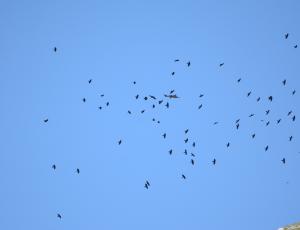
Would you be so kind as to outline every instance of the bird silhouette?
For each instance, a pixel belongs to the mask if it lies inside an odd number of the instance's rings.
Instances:
[[[76,169],[77,174],[81,173],[80,172],[79,168]]]
[[[252,117],[256,114],[250,114],[249,117]]]
[[[155,108],[155,105],[153,103],[152,108]]]
[[[149,187],[147,183],[145,183],[144,186],[147,190]]]
[[[141,113],[144,113],[145,111],[146,110],[142,110]]]
[[[286,163],[286,159],[284,158],[281,160],[284,165]]]
[[[240,78],[236,81],[239,83],[240,83],[242,79]]]
[[[46,119],[44,119],[44,123],[47,123],[48,122],[48,118]]]
[[[268,97],[269,101],[273,102],[271,101],[273,101],[273,97],[271,96]]]
[[[172,72],[171,75],[174,76],[175,74],[175,72]]]
[[[216,163],[216,159],[214,158],[212,162],[214,166]]]
[[[54,164],[53,163],[52,167],[55,171],[56,169],[56,165]]]
[[[61,214],[58,213],[57,216],[57,218],[61,219],[62,218]]]
[[[292,114],[292,110],[288,112],[287,116],[290,116]]]
[[[230,145],[229,141],[226,146],[227,146],[227,149]]]
[[[278,125],[281,121],[281,119],[278,119],[277,122]]]
[[[186,133],[184,134],[187,134],[189,130],[190,129],[186,129],[184,132]]]
[[[219,122],[218,123],[217,121],[213,123],[213,125],[217,125]]]
[[[128,110],[128,114],[131,114],[131,112],[132,111]]]
[[[179,98],[176,94],[172,94],[168,95],[165,94],[164,96],[170,98],[170,99],[175,98]]]
[[[258,97],[257,100],[258,103],[260,101],[260,97]]]
[[[53,48],[54,52],[57,52],[57,47],[55,47]]]
[[[165,133],[162,135],[165,140],[166,137],[166,133]]]
[[[149,95],[149,97],[155,100],[156,100],[156,97],[152,95]]]
[[[107,101],[106,106],[109,106],[110,103],[108,102]]]
[[[133,84],[136,84],[136,81],[133,81]]]
[[[188,61],[187,64],[188,68],[191,64],[190,61]]]
[[[191,164],[194,165],[194,163],[195,163],[193,159],[191,159]]]
[[[294,122],[296,118],[295,114],[292,118],[292,119]]]
[[[186,177],[183,173],[182,175],[182,178],[185,179],[186,179]]]
[[[164,100],[159,100],[158,102],[160,105],[163,101]]]
[[[139,97],[138,93],[135,97],[137,100]]]
[[[169,103],[167,102],[165,106],[168,108],[169,108]]]
[[[268,144],[265,148],[265,150],[266,152],[269,148]]]
[[[121,138],[118,142],[118,145],[121,145],[122,141]]]
[[[86,98],[84,98],[82,99],[84,103],[86,102]]]
[[[201,109],[203,105],[202,104],[198,106],[198,109]]]
[[[205,94],[200,94],[199,96],[201,99],[204,95]]]
[[[150,185],[150,184],[148,180],[146,180],[146,183],[149,187]]]
[[[91,78],[88,82],[90,85],[92,81],[92,80]]]
[[[223,63],[221,63],[220,62],[219,67],[221,67],[225,64]]]
[[[268,115],[270,111],[271,110],[266,110],[265,114]]]
[[[297,48],[298,46],[299,45],[294,45],[294,48]]]
[[[186,144],[188,142],[188,138],[187,137],[184,141]]]
[[[185,148],[184,153],[186,156],[187,154],[187,150]]]
[[[190,154],[192,155],[190,156],[195,157],[195,154],[193,153]]]
[[[173,94],[175,92],[174,88],[173,90],[171,90],[169,94]]]
[[[99,95],[102,97],[104,97],[104,94]]]
[[[270,122],[269,120],[266,124],[267,127],[270,123]]]
[[[282,83],[285,87],[286,83],[286,79],[285,78],[282,82]]]
[[[252,135],[252,139],[254,139],[256,135],[255,133],[253,134]]]
[[[102,107],[101,106],[97,108],[99,108],[101,111]]]
[[[295,95],[296,91],[297,90],[293,90],[292,95]]]
[[[192,145],[194,148],[196,144],[194,141]]]
[[[290,136],[289,139],[289,141],[292,141],[293,137],[294,136]]]
[[[250,90],[247,94],[247,98],[248,97],[250,96],[252,92]]]
[[[239,125],[240,126],[238,122],[236,125],[236,129],[239,129]]]
[[[171,148],[169,151],[170,156],[171,155],[172,155],[173,150]]]
[[[180,60],[179,59],[175,59],[174,62],[179,62]]]
[[[287,39],[289,37],[289,33],[286,33],[285,35],[285,39]]]
[[[237,119],[235,123],[237,123],[235,124],[239,123],[240,119]]]
[[[149,98],[146,96],[145,95],[144,100],[147,100]]]

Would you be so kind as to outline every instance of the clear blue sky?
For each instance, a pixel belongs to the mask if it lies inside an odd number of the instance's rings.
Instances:
[[[97,229],[175,229],[229,229],[233,230],[272,229],[300,220],[300,166],[299,126],[300,86],[299,73],[300,49],[292,47],[300,41],[300,2],[296,0],[256,1],[175,0],[171,1],[20,1],[2,0],[0,10],[1,37],[0,68],[0,164],[0,229],[10,230]],[[165,108],[166,99],[163,95],[173,89],[181,99],[169,100],[170,108]],[[165,102],[152,110],[153,100],[142,100],[150,94]],[[196,154],[194,167],[190,162],[191,157],[183,154],[184,149]],[[235,120],[241,118],[239,131],[235,129]],[[143,187],[146,179],[152,184],[148,190]],[[272,103],[267,99],[271,94],[274,98]],[[186,181],[181,178],[182,172],[187,176]],[[288,39],[284,39],[284,33],[290,33]],[[215,167],[211,162],[215,157],[217,161]],[[286,87],[280,82],[287,78]],[[160,120],[160,124],[153,122],[152,118]],[[58,167],[55,171],[51,168],[53,163]],[[57,212],[63,216],[61,220],[57,218]],[[281,158],[286,158],[286,165],[281,162]],[[269,151],[264,151],[265,145],[269,145]],[[296,115],[296,121],[292,122],[292,115]],[[76,174],[76,168],[80,168],[80,175]],[[191,61],[191,67],[186,66],[187,61]],[[140,98],[135,100],[135,94],[140,94]],[[123,140],[121,145],[116,144],[119,139]],[[166,131],[167,139],[161,138]],[[294,114],[286,116],[291,109]],[[197,147],[190,146],[194,140]],[[189,138],[187,145],[182,140]],[[247,117],[252,113],[256,115],[251,118]],[[226,149],[227,141],[232,144]],[[108,100],[111,106],[104,106]],[[269,108],[270,115],[264,115]],[[48,117],[48,124],[42,121]],[[257,133],[253,140],[251,133]],[[173,148],[173,155],[167,154]],[[55,45],[59,51],[53,52]],[[251,96],[245,97],[250,90]],[[189,133],[183,134],[188,127]],[[281,123],[275,123],[281,117]],[[295,138],[289,141],[291,134]],[[92,84],[87,83],[92,78]]]

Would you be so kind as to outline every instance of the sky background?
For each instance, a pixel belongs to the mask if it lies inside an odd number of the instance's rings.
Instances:
[[[271,230],[300,220],[300,148],[299,144],[300,92],[300,50],[292,47],[300,42],[300,2],[296,0],[272,1],[198,1],[194,0],[150,1],[57,1],[23,1],[1,0],[0,9],[1,40],[0,47],[0,165],[0,229],[13,230],[20,229],[43,230],[64,229],[146,229],[192,229]],[[167,100],[163,95],[173,89],[181,99],[168,100],[171,108],[164,107]],[[194,167],[190,162],[191,157],[183,154],[184,149],[196,154]],[[142,100],[150,94],[165,101],[160,105],[154,100]],[[296,117],[295,123],[287,114],[291,109]],[[239,131],[235,129],[235,120],[241,118]],[[152,184],[148,190],[143,187],[146,179]],[[272,103],[267,100],[270,94],[274,99]],[[280,161],[284,156],[287,160],[285,165]],[[285,32],[290,34],[289,39],[284,39]],[[272,110],[269,115],[265,116],[266,109]],[[280,82],[287,78],[286,87]],[[51,168],[53,163],[58,167],[55,171]],[[141,96],[137,101],[134,97],[137,93]],[[187,68],[186,61],[191,61],[191,66]],[[167,133],[167,139],[162,138],[162,133]],[[264,151],[265,145],[269,145],[269,151]],[[160,124],[153,122],[152,118],[159,120]],[[183,180],[180,174],[185,174],[187,179]],[[255,139],[250,138],[252,133],[256,133]],[[184,134],[184,129],[189,129],[189,134]],[[62,214],[62,219],[57,218],[57,213]],[[76,174],[76,168],[80,168],[80,174]],[[211,164],[216,157],[217,165]],[[197,147],[190,146],[194,140]],[[187,145],[182,140],[189,138]],[[251,118],[247,117],[252,113],[256,115]],[[227,141],[232,144],[226,149]],[[48,124],[42,121],[48,117]],[[122,138],[122,145],[116,144]],[[173,155],[167,154],[173,148]],[[59,51],[53,52],[55,45]],[[251,96],[245,97],[250,90]],[[275,124],[280,117],[281,123]],[[289,141],[291,134],[295,138]]]

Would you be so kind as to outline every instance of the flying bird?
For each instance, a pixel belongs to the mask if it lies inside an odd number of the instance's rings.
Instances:
[[[99,95],[102,97],[104,97],[104,94]]]
[[[137,100],[139,97],[138,93],[135,97]]]
[[[128,110],[128,114],[131,114],[131,112],[132,111]]]
[[[169,108],[169,103],[167,102],[165,106],[168,108]]]
[[[286,33],[285,35],[285,39],[287,39],[289,37],[289,33]]]
[[[53,48],[54,52],[57,52],[57,47],[55,47]]]
[[[295,114],[292,118],[292,119],[294,122],[296,118]]]
[[[44,119],[44,123],[47,123],[48,122],[48,118],[46,119]]]
[[[260,97],[258,97],[257,100],[258,103],[260,101]]]
[[[239,83],[240,83],[242,79],[240,78],[236,81]]]
[[[268,98],[272,103],[273,98],[274,97],[270,96]]]
[[[174,88],[173,90],[171,90],[169,94],[173,94],[175,92]]]
[[[160,105],[163,101],[164,100],[159,100],[158,102]]]
[[[173,150],[171,148],[169,151],[170,156],[171,155],[172,155]]]
[[[265,150],[266,152],[269,148],[268,144],[265,148]]]
[[[145,111],[146,110],[142,110],[141,113],[144,113]]]
[[[146,180],[146,183],[149,187],[150,185],[150,184],[148,180]]]
[[[194,165],[194,161],[195,160],[191,159],[191,164]]]
[[[191,64],[190,61],[188,61],[187,64],[188,68]]]
[[[298,46],[299,45],[294,45],[294,48],[297,48]]]
[[[62,218],[61,214],[58,213],[57,216],[57,218],[61,219]]]
[[[294,136],[290,136],[289,139],[289,141],[292,141],[293,137]]]
[[[198,106],[198,109],[201,109],[203,105],[202,104]]]
[[[271,110],[266,110],[265,114],[268,115],[270,111]]]
[[[144,186],[147,190],[149,187],[147,183],[145,183]]]
[[[101,106],[97,108],[101,110],[103,108]]]
[[[187,134],[189,130],[190,129],[186,129],[184,132],[186,133],[184,134]]]
[[[213,123],[213,125],[217,125],[219,122],[218,123],[217,121]]]
[[[170,99],[175,98],[179,98],[176,94],[172,94],[168,95],[165,94],[164,96],[170,98]]]
[[[227,149],[230,145],[229,141],[226,146],[227,146]]]
[[[254,115],[255,114],[250,114],[249,117],[253,117]]]
[[[165,133],[162,135],[165,140],[166,137],[166,133]]]
[[[256,135],[255,133],[253,134],[252,135],[252,139],[254,139]]]
[[[288,112],[287,116],[290,116],[292,114],[292,110]]]
[[[146,96],[145,95],[144,100],[147,100],[149,98]]]
[[[133,81],[133,84],[136,84],[136,81]]]
[[[84,98],[82,99],[84,103],[86,102],[86,98]]]
[[[55,171],[56,169],[56,165],[54,164],[53,163],[52,167]]]
[[[200,94],[199,96],[201,99],[204,95],[205,94]]]
[[[236,125],[236,129],[239,129],[239,125],[240,126],[238,122]]]
[[[122,140],[119,140],[118,143],[119,146],[122,142]]]
[[[179,62],[180,60],[179,59],[175,59],[174,62]]]
[[[219,67],[221,67],[225,64],[223,63],[221,63],[220,62]]]
[[[155,96],[149,95],[149,97],[155,100],[156,100],[156,97]]]
[[[90,85],[92,81],[92,80],[91,78],[88,82]]]
[[[196,144],[195,143],[194,141],[192,145],[194,148]]]
[[[292,94],[293,96],[296,92],[296,90],[293,90]]]
[[[239,123],[240,119],[237,119],[235,123],[237,123],[235,124]]]
[[[171,75],[174,76],[175,74],[175,72],[172,72]]]
[[[282,83],[285,87],[286,83],[286,79],[285,78],[282,82]]]
[[[76,169],[77,174],[81,173],[80,172],[79,168]]]
[[[284,165],[286,162],[285,158],[284,158],[281,160]]]
[[[247,98],[248,97],[250,96],[252,92],[250,90],[247,94]]]
[[[184,153],[186,156],[187,154],[187,150],[185,148]]]
[[[152,108],[155,108],[155,105],[153,103]]]
[[[188,142],[188,138],[187,137],[184,141],[186,144]]]
[[[277,122],[278,125],[281,121],[281,119],[278,119]]]
[[[212,162],[214,166],[216,163],[216,159],[214,158]]]
[[[108,103],[107,101],[106,106],[109,106],[109,102]]]
[[[270,123],[270,122],[269,120],[266,124],[267,127]]]
[[[182,175],[182,178],[185,179],[186,179],[186,177],[183,173]]]

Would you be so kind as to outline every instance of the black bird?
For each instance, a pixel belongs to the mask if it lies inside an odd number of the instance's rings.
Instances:
[[[145,182],[144,186],[147,190],[148,188],[148,184],[146,183]]]
[[[133,81],[133,84],[136,84],[136,81]]]
[[[54,49],[54,52],[57,52],[57,47],[54,47],[53,51]]]
[[[239,129],[239,125],[240,126],[238,122],[236,125],[236,129]]]
[[[252,134],[252,139],[255,138],[256,134],[254,134],[256,133]]]
[[[179,62],[179,59],[175,59],[174,62]]]
[[[165,133],[162,135],[165,140],[166,137],[166,133]]]
[[[274,97],[270,96],[268,98],[272,103],[273,98]]]
[[[292,110],[288,112],[287,116],[290,116],[292,114]]]
[[[186,144],[188,142],[188,138],[187,137],[184,141]]]
[[[92,79],[91,79],[88,81],[89,85],[92,81]]]
[[[277,122],[278,125],[281,121],[281,119],[278,119]]]
[[[171,148],[169,151],[170,156],[171,154],[172,156],[172,152],[173,152]]]
[[[188,61],[187,64],[188,68],[191,64],[190,61]]]
[[[195,154],[193,153],[190,154],[192,155],[190,156],[195,157]]]
[[[286,33],[285,35],[285,39],[287,39],[289,37],[289,33]]]
[[[294,122],[296,118],[295,114],[292,118],[292,119]]]
[[[84,103],[86,102],[86,98],[84,98],[82,99]]]
[[[81,173],[80,172],[79,168],[76,169],[77,174]]]
[[[293,90],[292,94],[293,96],[296,92],[296,90]]]
[[[168,108],[169,108],[169,103],[167,102],[165,106]]]
[[[298,46],[299,45],[294,45],[294,48],[297,48]]]
[[[217,125],[219,122],[218,123],[217,121],[213,123],[213,125]]]
[[[194,148],[196,144],[195,143],[194,141],[192,145]]]
[[[148,180],[146,180],[146,183],[149,187],[150,185],[150,184]]]
[[[240,119],[237,119],[235,123],[237,123],[235,124],[239,123]]]
[[[203,105],[202,104],[198,106],[198,109],[201,109]]]
[[[186,133],[184,134],[187,134],[189,130],[190,129],[186,129],[184,132]]]
[[[172,72],[171,75],[174,76],[175,74],[175,72]]]
[[[157,123],[160,123],[160,121],[157,121]]]
[[[194,161],[195,160],[191,159],[191,164],[194,165]]]
[[[269,114],[270,110],[268,110],[264,113],[267,115]]]
[[[47,123],[48,122],[48,118],[46,119],[44,119],[44,123]]]
[[[147,100],[149,98],[145,96],[144,99],[145,100]]]
[[[131,112],[132,111],[128,110],[128,114],[131,114]]]
[[[139,95],[138,94],[134,97],[137,99],[138,99]]]
[[[214,158],[212,162],[214,166],[216,163],[216,159]]]
[[[269,147],[268,144],[265,148],[265,151],[267,151]]]
[[[153,103],[152,108],[155,108],[155,105]]]
[[[239,83],[240,83],[242,79],[240,78],[236,81]]]
[[[171,90],[169,94],[173,94],[175,91],[176,90]]]
[[[55,171],[56,168],[56,165],[54,164],[53,163],[52,167]]]
[[[142,110],[141,113],[144,113],[145,111],[146,110]]]
[[[155,121],[155,118],[153,118],[152,121]]]
[[[156,100],[156,97],[155,96],[149,95],[149,97],[155,100]]]
[[[249,117],[253,117],[254,115],[255,114],[250,114]]]
[[[248,97],[250,96],[252,92],[250,90],[247,94],[247,98]]]
[[[118,143],[119,146],[122,142],[122,140],[119,140]]]
[[[57,216],[57,218],[61,219],[62,218],[61,214],[58,213]]]
[[[186,177],[183,173],[182,175],[182,178],[185,179],[186,179]]]
[[[293,137],[294,136],[290,136],[289,139],[289,141],[292,141]]]
[[[102,107],[101,106],[97,108],[99,108],[101,111]]]
[[[285,87],[286,83],[286,79],[285,78],[282,82],[282,83]]]
[[[187,155],[187,150],[185,148],[184,154]]]
[[[230,145],[229,141],[226,146],[227,146],[227,149]]]
[[[258,103],[260,101],[260,97],[258,97],[257,100]]]
[[[99,95],[102,97],[104,97],[104,94]]]
[[[269,120],[266,124],[267,127],[270,123],[270,122]]]
[[[223,63],[221,63],[220,62],[219,67],[221,67],[225,64]]]
[[[284,158],[281,160],[284,165],[286,162],[285,158]]]
[[[107,101],[106,106],[109,106],[109,102],[108,103]]]
[[[160,100],[159,103],[160,104],[164,101],[162,100]]]

